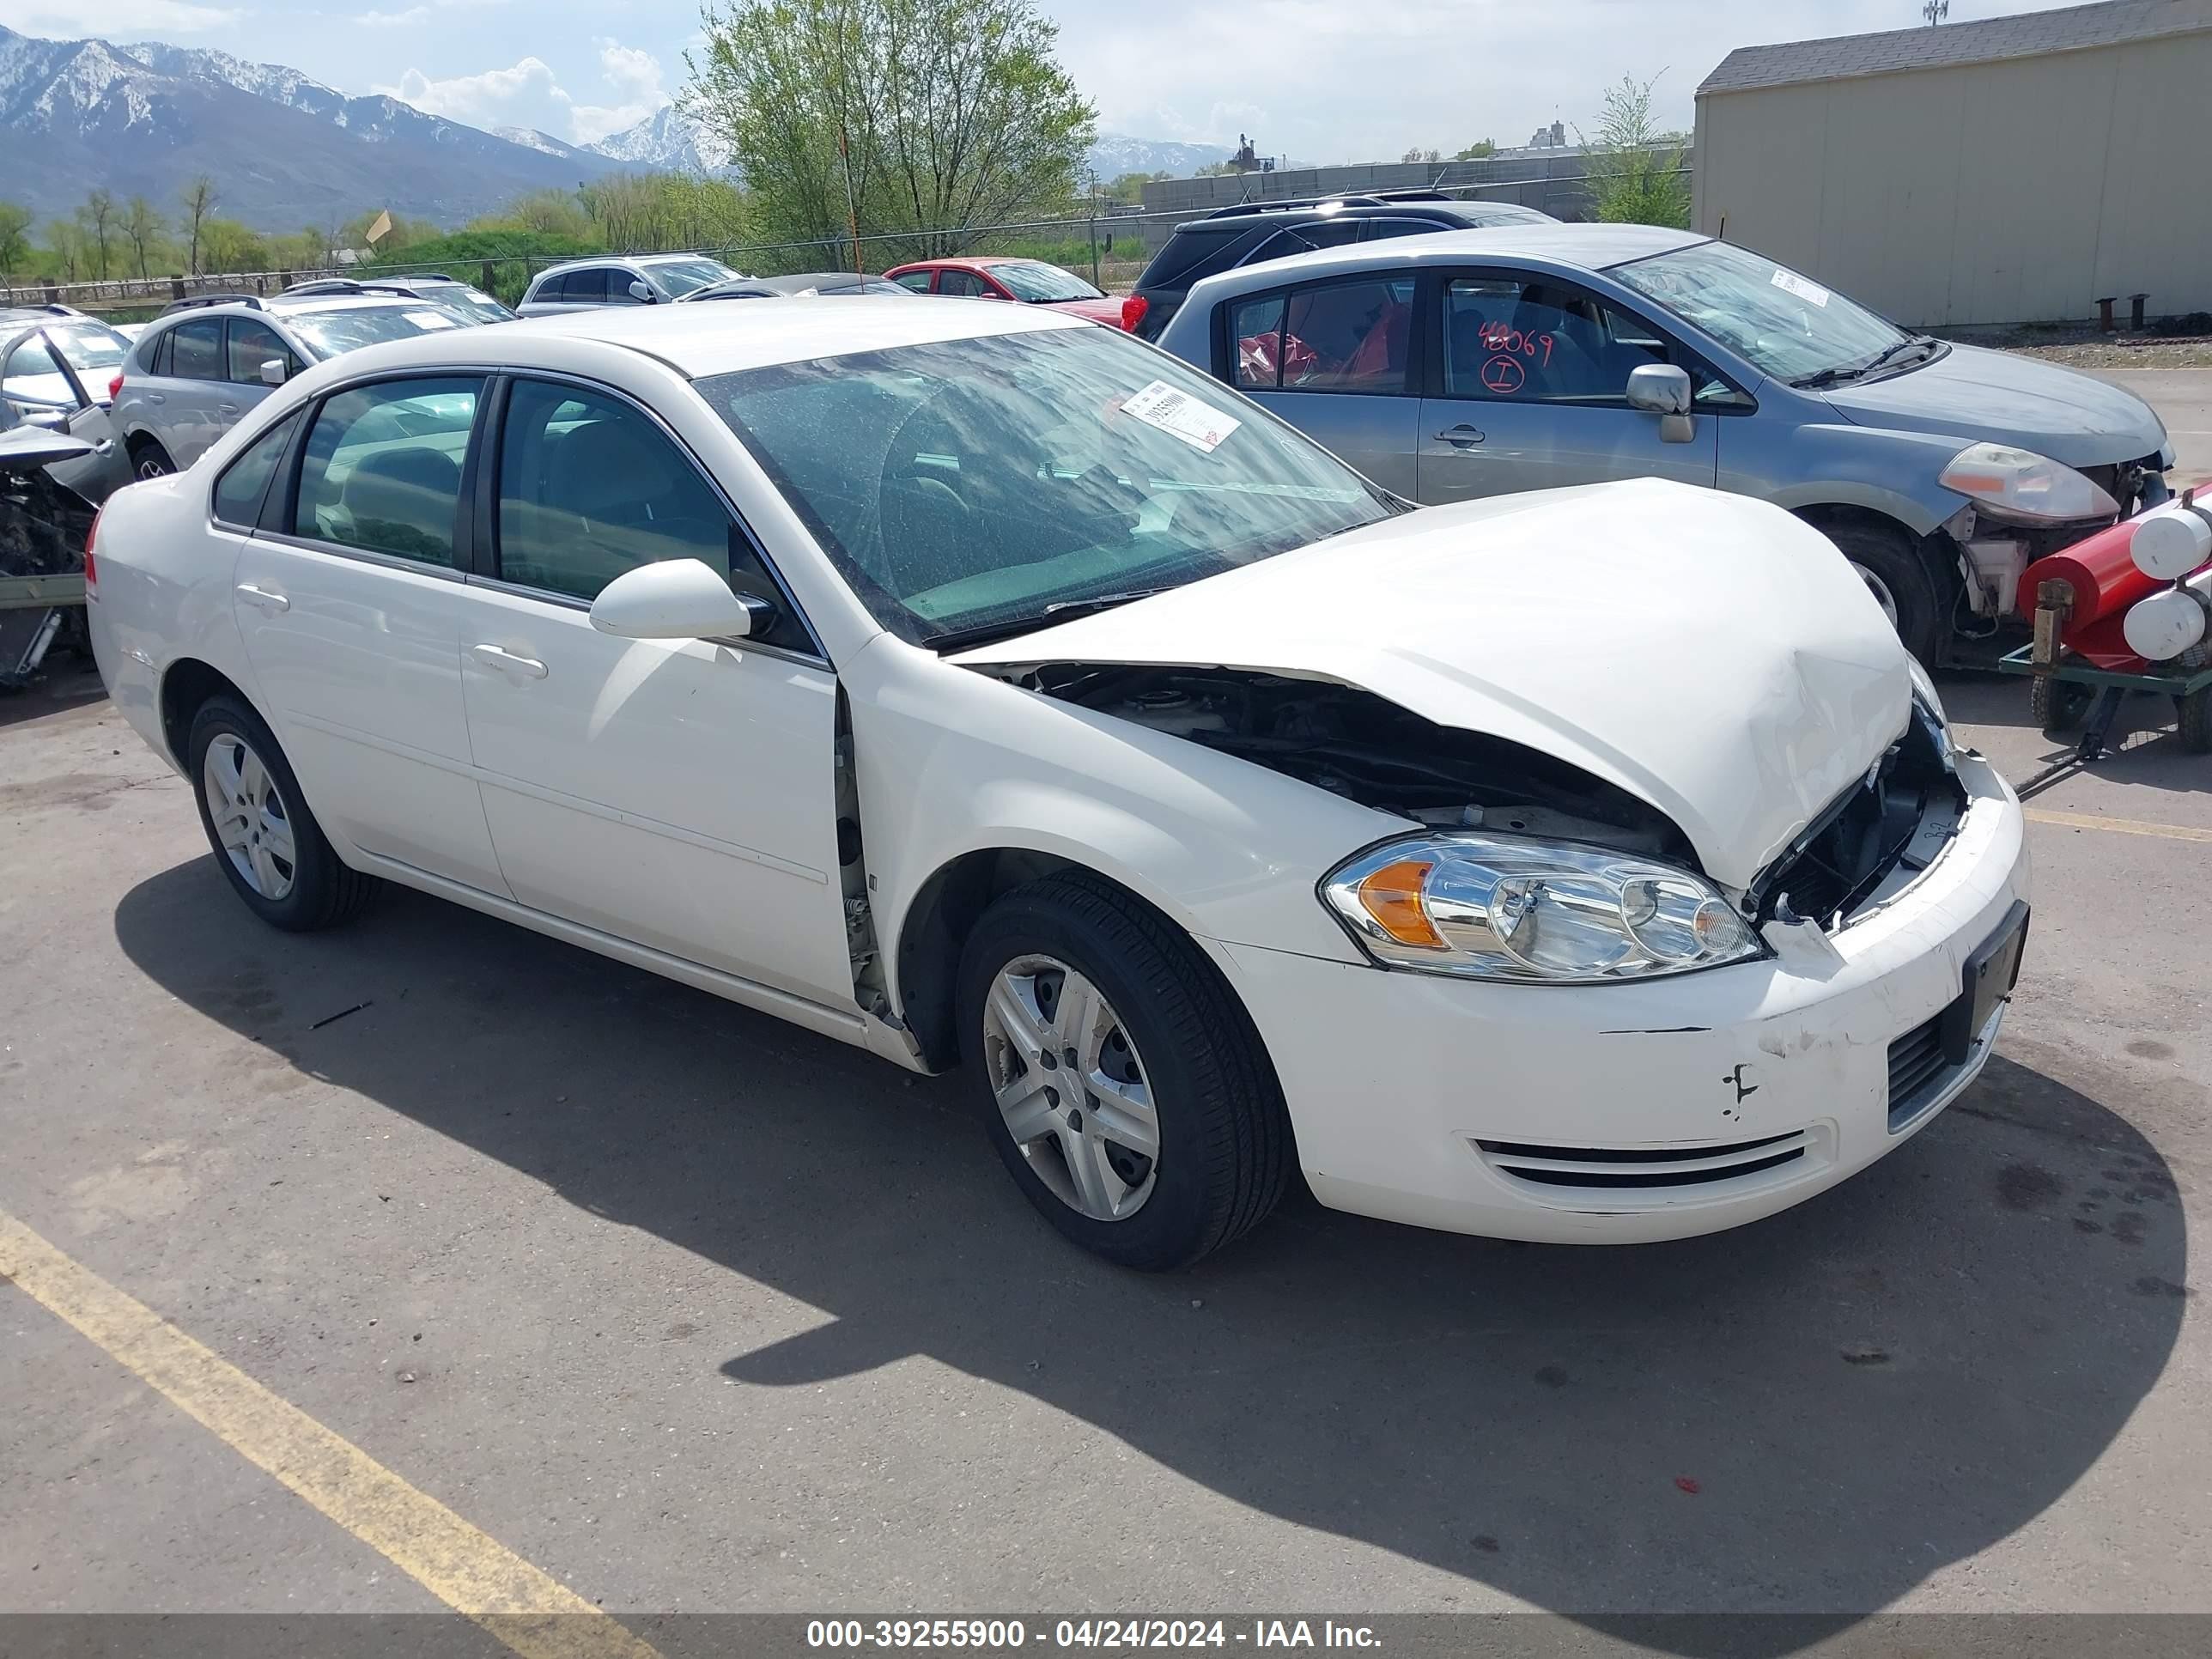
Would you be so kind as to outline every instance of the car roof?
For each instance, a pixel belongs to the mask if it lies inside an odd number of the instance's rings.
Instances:
[[[1598,270],[1712,240],[1689,231],[1633,224],[1549,222],[1443,231],[1362,242],[1244,265],[1203,278],[1204,285],[1215,293],[1271,287],[1292,279],[1286,274],[1293,269],[1302,275],[1373,269],[1395,264],[1424,264],[1499,259],[1531,259],[1585,270]]]
[[[1448,216],[1503,212],[1508,219],[1534,223],[1558,222],[1552,216],[1517,203],[1480,198],[1458,198],[1426,195],[1409,195],[1368,200],[1353,192],[1344,198],[1273,204],[1262,199],[1218,209],[1176,225],[1176,232],[1216,229],[1243,230],[1262,227],[1278,228],[1342,217],[1358,219],[1401,217],[1432,212]]]
[[[490,330],[457,329],[361,349],[346,358],[360,369],[483,362],[489,356],[516,367],[560,367],[562,341],[599,342],[635,350],[694,380],[757,368],[910,345],[1100,325],[1042,307],[948,306],[938,299],[884,296],[867,307],[720,305],[595,307],[583,311],[531,317]]]
[[[153,319],[148,329],[204,318],[242,318],[281,320],[299,315],[417,308],[421,302],[396,297],[347,294],[284,294],[269,295],[252,306],[239,301],[198,307],[167,313]]]

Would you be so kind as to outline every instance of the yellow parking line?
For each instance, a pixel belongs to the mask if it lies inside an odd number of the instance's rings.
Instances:
[[[3,1275],[251,1462],[526,1659],[658,1659],[656,1650],[601,1611],[79,1263],[8,1213],[0,1210],[0,1275]]]
[[[2212,830],[2079,814],[2036,808],[2025,808],[2025,815],[2029,821],[2069,828],[2098,830],[2130,835],[2154,836],[2193,842],[2212,843]]]

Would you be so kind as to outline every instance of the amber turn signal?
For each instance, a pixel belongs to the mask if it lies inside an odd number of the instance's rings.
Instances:
[[[1389,863],[1374,871],[1358,884],[1360,905],[1384,932],[1402,945],[1442,950],[1446,945],[1427,917],[1421,902],[1423,885],[1434,866],[1426,860],[1409,860]]]

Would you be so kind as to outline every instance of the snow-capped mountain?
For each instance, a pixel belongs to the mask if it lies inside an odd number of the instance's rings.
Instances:
[[[508,142],[547,155],[565,159],[590,155],[591,152],[557,138],[538,129],[504,125],[488,129],[493,135]]]
[[[585,147],[591,153],[628,167],[694,173],[720,171],[729,164],[726,149],[671,103],[663,106],[645,120]]]
[[[1142,139],[1117,134],[1101,134],[1090,148],[1088,163],[1103,184],[1129,173],[1166,172],[1178,177],[1194,175],[1199,167],[1229,160],[1234,151],[1226,146]]]
[[[27,37],[0,27],[0,193],[42,217],[69,215],[96,187],[124,198],[143,194],[162,213],[173,213],[179,191],[195,175],[208,174],[221,192],[217,212],[264,229],[289,228],[350,217],[377,207],[448,223],[468,220],[534,188],[568,188],[614,169],[615,162],[569,146],[527,145],[428,114],[386,95],[350,98],[296,71],[205,50]]]

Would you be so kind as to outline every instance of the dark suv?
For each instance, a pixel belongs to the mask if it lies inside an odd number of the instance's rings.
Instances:
[[[1363,240],[1453,230],[1555,222],[1549,215],[1511,203],[1454,199],[1437,190],[1408,190],[1324,198],[1256,201],[1219,209],[1201,218],[1176,227],[1169,243],[1153,256],[1123,307],[1122,326],[1146,340],[1155,340],[1177,310],[1189,288],[1202,278],[1241,266]]]

